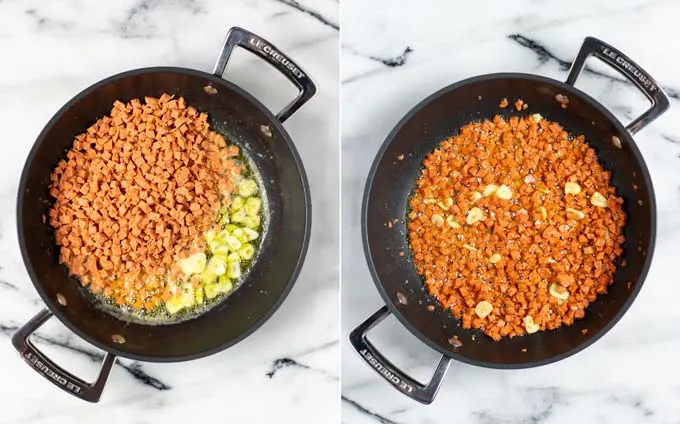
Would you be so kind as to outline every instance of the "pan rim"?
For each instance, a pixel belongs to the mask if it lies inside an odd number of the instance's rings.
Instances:
[[[114,74],[95,83],[80,91],[55,112],[36,138],[26,158],[20,177],[17,191],[16,218],[19,246],[23,262],[32,284],[51,313],[71,331],[84,340],[102,350],[124,358],[141,361],[163,363],[188,361],[212,355],[233,346],[252,334],[271,318],[288,296],[300,273],[307,253],[311,236],[312,206],[309,182],[300,156],[290,136],[278,119],[273,115],[271,111],[252,95],[237,85],[225,79],[209,73],[184,67],[158,66],[134,69]],[[260,110],[281,135],[291,153],[300,177],[305,205],[305,223],[301,249],[292,273],[279,297],[267,311],[242,333],[235,337],[206,350],[185,355],[171,356],[155,356],[131,353],[119,348],[109,346],[81,330],[65,317],[53,300],[48,297],[41,285],[26,252],[26,240],[21,229],[23,225],[23,217],[21,213],[21,207],[24,197],[29,165],[34,159],[40,146],[54,125],[70,107],[92,92],[112,82],[139,75],[154,73],[174,73],[200,77],[235,91]]]
[[[654,252],[656,242],[657,214],[655,195],[648,167],[632,136],[623,125],[606,107],[586,93],[575,87],[558,80],[534,74],[501,72],[480,75],[464,79],[448,85],[427,96],[407,112],[392,129],[380,147],[370,168],[364,189],[361,211],[361,222],[362,242],[368,268],[374,283],[384,302],[390,311],[404,327],[426,345],[445,356],[467,364],[494,369],[523,369],[546,365],[565,359],[580,352],[600,339],[620,321],[637,297],[646,279]],[[626,141],[639,165],[643,180],[649,188],[648,201],[650,209],[650,244],[638,278],[638,283],[634,286],[625,302],[608,323],[582,343],[562,353],[538,361],[505,363],[478,360],[444,348],[418,330],[401,312],[384,288],[372,258],[368,236],[368,221],[367,216],[370,194],[375,176],[385,153],[396,136],[411,118],[433,101],[449,92],[470,84],[498,79],[522,79],[549,84],[576,94],[600,111],[621,134],[625,135]]]

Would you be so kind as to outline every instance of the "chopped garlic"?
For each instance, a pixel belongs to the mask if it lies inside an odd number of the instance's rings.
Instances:
[[[482,194],[476,191],[472,193],[471,198],[471,203],[473,203],[473,204],[478,200],[482,198]]]
[[[456,229],[460,228],[460,226],[455,220],[453,216],[448,216],[446,219],[446,223],[452,228]]]
[[[540,214],[541,212],[541,216],[545,221],[547,218],[547,211],[544,206],[540,206],[539,208]]]
[[[449,197],[450,198],[446,198],[444,202],[437,202],[437,207],[438,205],[441,209],[448,210],[452,206],[454,202],[453,199]]]
[[[607,200],[603,195],[598,192],[594,192],[590,200],[591,202],[594,206],[603,208],[607,207]]]
[[[576,209],[570,208],[566,208],[566,214],[569,219],[573,219],[578,220],[582,219],[586,216],[583,212]]]
[[[487,301],[481,301],[476,305],[475,310],[475,312],[478,317],[482,319],[489,315],[493,310],[493,307],[491,303]]]
[[[528,315],[524,319],[524,323],[525,329],[528,334],[532,334],[536,332],[540,329],[539,325],[534,322],[532,317]]]
[[[471,225],[479,221],[483,218],[483,214],[482,210],[476,207],[473,207],[468,213],[466,217],[466,224]]]
[[[423,203],[428,204],[432,204],[436,203],[436,200],[434,199],[423,199]]]
[[[512,198],[512,193],[511,189],[507,186],[505,185],[501,185],[497,190],[495,194],[497,197],[503,200],[508,200]]]
[[[569,298],[569,292],[563,287],[557,284],[551,284],[550,288],[549,286],[549,291],[550,295],[558,299],[558,300],[565,301]]]
[[[471,251],[477,251],[477,249],[475,247],[468,244],[463,244],[463,248],[464,248]]]
[[[483,191],[483,195],[484,197],[488,197],[492,195],[497,191],[499,187],[498,186],[493,184],[490,184],[486,186]]]
[[[564,188],[565,194],[569,194],[576,195],[580,193],[581,192],[581,188],[579,184],[572,182],[567,182]]]
[[[199,274],[203,272],[206,268],[207,260],[205,253],[200,252],[183,259],[179,259],[179,265],[185,275],[190,276],[194,274]]]
[[[440,226],[444,223],[444,219],[441,215],[437,214],[433,214],[431,218],[431,222],[433,225]]]
[[[502,256],[499,254],[498,253],[494,253],[494,254],[490,256],[489,261],[490,263],[495,264],[501,261],[502,260]]]

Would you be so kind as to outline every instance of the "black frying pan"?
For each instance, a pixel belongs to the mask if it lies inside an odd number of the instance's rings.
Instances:
[[[229,32],[212,74],[184,68],[147,68],[126,72],[106,79],[86,89],[70,101],[53,117],[39,136],[29,154],[19,184],[17,210],[18,233],[21,252],[31,280],[47,307],[17,331],[12,339],[15,348],[34,369],[61,388],[82,399],[93,402],[98,401],[116,356],[145,361],[168,362],[189,360],[213,354],[242,340],[263,324],[286,298],[301,268],[309,240],[311,221],[311,204],[308,184],[300,158],[282,123],[315,94],[317,88],[304,71],[265,39],[239,28],[232,28]],[[77,279],[69,277],[66,268],[58,263],[58,252],[51,228],[43,222],[51,204],[48,190],[50,173],[72,144],[75,135],[83,132],[98,118],[108,114],[114,101],[160,95],[164,92],[183,96],[189,104],[208,114],[211,126],[237,144],[252,159],[262,178],[269,208],[268,229],[261,243],[259,254],[243,284],[221,303],[194,319],[165,325],[149,325],[127,321],[105,312],[91,301]],[[53,314],[76,334],[107,353],[97,381],[93,384],[82,381],[58,366],[32,345],[28,338]],[[300,91],[298,97],[275,116],[247,92],[222,78],[231,53],[238,46],[250,51],[283,73]]]
[[[446,373],[451,359],[489,368],[512,369],[539,366],[563,359],[589,346],[607,332],[626,312],[641,288],[647,274],[653,252],[656,228],[656,211],[654,194],[648,170],[632,136],[669,108],[669,99],[658,84],[632,60],[607,44],[589,36],[584,42],[565,83],[534,75],[522,74],[493,74],[476,77],[453,84],[430,96],[413,109],[400,121],[381,147],[370,171],[363,200],[362,229],[366,258],[375,283],[386,304],[350,334],[350,341],[365,361],[402,393],[422,403],[431,403]],[[587,309],[585,317],[570,326],[495,342],[478,331],[464,329],[448,310],[443,310],[435,299],[429,296],[408,255],[400,258],[399,251],[410,252],[406,227],[407,199],[422,168],[422,160],[442,141],[457,133],[459,128],[473,121],[492,118],[496,114],[509,115],[540,113],[546,119],[557,122],[573,134],[583,134],[596,151],[603,166],[612,172],[612,182],[623,199],[628,220],[624,233],[626,239],[621,259],[627,262],[626,268],[619,266],[608,294],[599,296]],[[620,72],[651,101],[652,107],[626,128],[600,103],[573,86],[590,54],[597,57]],[[388,361],[366,338],[367,332],[390,314],[394,314],[403,325],[422,341],[443,355],[431,381],[426,386],[408,376]],[[522,99],[530,106],[525,112],[497,108],[501,98]],[[556,99],[559,94],[569,98],[568,109],[563,109]],[[455,335],[462,344],[457,348],[448,342]],[[384,223],[398,217],[400,222],[390,228]],[[435,311],[426,310],[427,305],[435,305]]]

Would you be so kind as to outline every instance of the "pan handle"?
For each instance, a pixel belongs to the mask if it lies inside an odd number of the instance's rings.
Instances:
[[[300,90],[298,96],[281,110],[276,116],[282,123],[286,120],[302,106],[313,97],[317,89],[315,84],[303,69],[287,56],[283,54],[271,43],[259,36],[239,27],[234,27],[229,30],[217,61],[213,70],[213,74],[221,78],[224,73],[233,50],[237,47],[241,47],[258,56],[280,72]]]
[[[424,385],[406,374],[384,357],[372,344],[366,337],[368,332],[388,316],[390,312],[387,306],[383,307],[371,316],[350,333],[350,343],[368,365],[386,380],[391,383],[393,387],[405,395],[423,404],[430,404],[434,400],[449,367],[451,359],[443,355],[429,383]]]
[[[669,108],[670,104],[669,98],[660,85],[651,76],[632,60],[615,48],[594,37],[586,37],[584,42],[570,70],[566,83],[573,86],[584,67],[586,59],[591,55],[595,56],[617,70],[623,75],[645,95],[652,104],[651,108],[630,123],[626,128],[631,134],[635,134],[662,114]]]
[[[41,352],[30,342],[29,337],[53,315],[48,309],[43,309],[12,335],[12,342],[13,346],[26,362],[30,365],[41,375],[66,392],[83,400],[94,403],[99,401],[105,385],[117,356],[110,353],[106,354],[97,379],[94,383],[88,383],[71,374],[56,364]]]

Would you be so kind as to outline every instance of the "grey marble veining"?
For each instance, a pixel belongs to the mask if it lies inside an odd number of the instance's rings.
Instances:
[[[675,365],[680,349],[680,331],[677,326],[680,310],[674,304],[680,293],[677,282],[677,252],[680,245],[680,136],[678,99],[680,92],[680,61],[670,47],[680,38],[676,22],[680,4],[672,1],[583,1],[534,0],[470,2],[414,2],[405,0],[364,2],[349,0],[342,3],[342,237],[342,350],[343,422],[350,424],[419,424],[453,422],[471,424],[680,423],[680,369]],[[549,366],[517,371],[490,370],[459,363],[452,364],[435,403],[425,407],[399,394],[365,365],[347,343],[348,332],[383,305],[368,272],[360,240],[360,203],[367,174],[376,152],[394,125],[418,102],[442,87],[471,76],[497,72],[527,72],[563,80],[584,38],[588,35],[599,37],[627,54],[658,79],[672,98],[671,110],[634,137],[651,171],[658,207],[658,232],[655,256],[644,287],[625,317],[602,339],[579,354]],[[620,76],[592,60],[576,85],[611,109],[625,124],[649,107],[645,99]],[[439,355],[420,342],[391,317],[369,335],[392,361],[422,381],[429,379]]]

